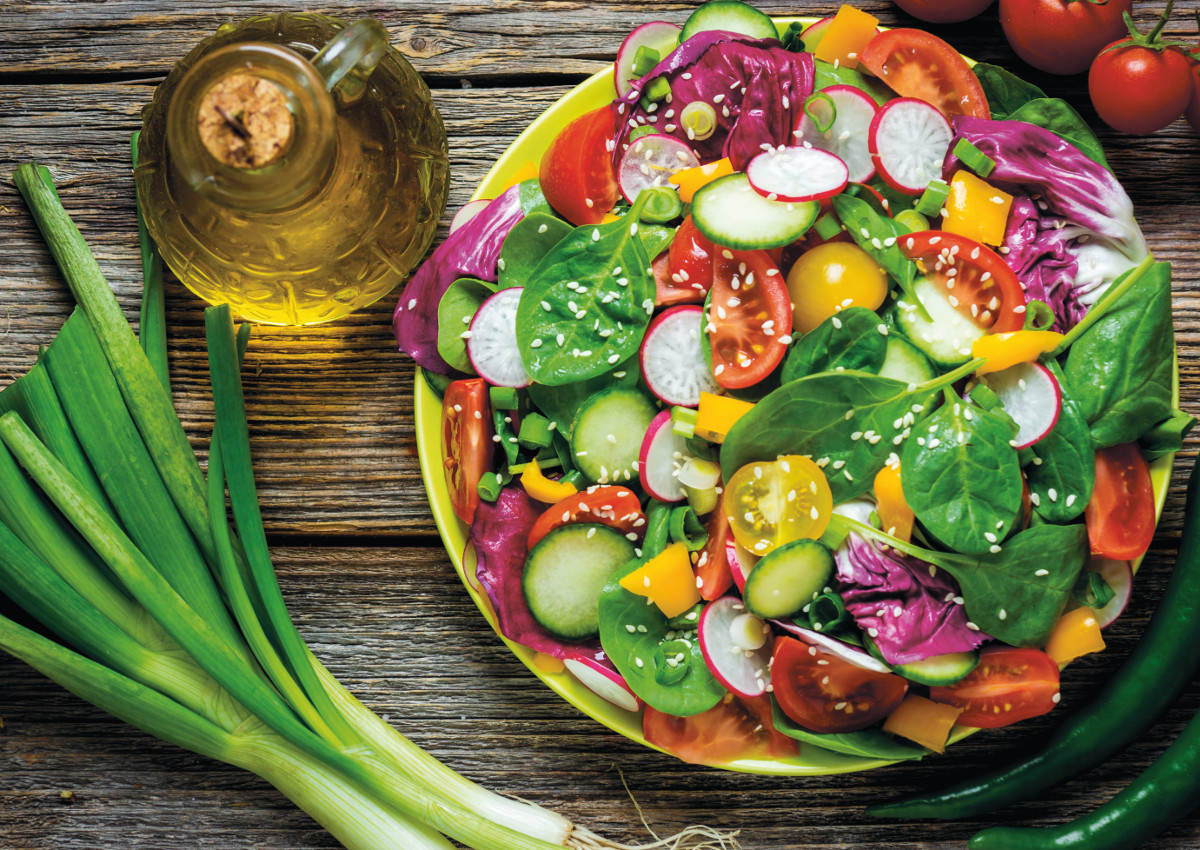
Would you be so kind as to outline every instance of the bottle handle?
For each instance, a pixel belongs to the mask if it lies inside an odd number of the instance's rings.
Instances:
[[[353,103],[366,91],[368,78],[383,56],[389,44],[388,32],[380,22],[372,18],[364,18],[345,28],[313,58],[312,65],[325,84],[327,90],[336,95],[342,103]]]

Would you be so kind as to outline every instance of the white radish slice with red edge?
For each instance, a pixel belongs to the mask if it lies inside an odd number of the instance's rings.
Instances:
[[[632,204],[642,189],[660,186],[675,189],[667,180],[679,171],[700,166],[700,160],[687,144],[675,137],[661,134],[652,134],[640,137],[631,144],[622,156],[617,172],[619,188],[626,201]]]
[[[659,411],[648,428],[640,449],[638,471],[641,483],[648,495],[662,502],[674,502],[683,500],[687,496],[676,477],[684,459],[691,456],[686,439],[675,432],[672,426],[671,410]]]
[[[606,657],[602,661],[593,655],[581,653],[564,656],[562,660],[567,670],[583,685],[611,704],[623,710],[632,712],[641,709],[641,701],[631,690],[624,679]]]
[[[874,100],[860,89],[846,85],[835,85],[821,89],[820,93],[828,95],[834,106],[834,120],[825,131],[818,130],[818,123],[803,111],[793,134],[796,144],[809,144],[814,148],[832,153],[842,160],[849,170],[848,181],[864,183],[875,175],[876,167],[868,145],[870,128],[880,109]],[[809,107],[818,117],[822,126],[827,123],[828,104],[823,104],[819,98]]]
[[[771,620],[772,623],[812,646],[817,646],[828,651],[844,661],[866,670],[883,673],[893,673],[892,669],[885,664],[864,651],[831,637],[784,620]]]
[[[469,202],[459,209],[452,219],[449,226],[449,234],[452,234],[460,228],[491,203],[491,201],[482,199]]]
[[[700,305],[682,305],[668,309],[655,318],[646,331],[639,352],[642,374],[648,388],[659,399],[669,405],[697,407],[701,392],[719,395],[722,391],[705,359],[702,346],[704,313]]]
[[[889,186],[905,194],[921,195],[932,180],[941,177],[943,164],[953,136],[953,130],[947,118],[931,104],[915,98],[899,98],[889,102],[879,110],[869,128],[869,147],[879,174]]]
[[[771,628],[764,620],[748,612],[740,598],[726,595],[711,602],[702,611],[698,625],[698,637],[702,653],[709,669],[722,685],[741,697],[752,698],[766,693],[770,684]]]
[[[734,581],[740,592],[743,591],[750,571],[760,558],[735,542],[731,533],[727,541],[726,553]]]
[[[532,382],[524,367],[516,341],[516,314],[523,287],[514,287],[502,290],[488,297],[477,310],[471,322],[466,347],[468,356],[477,374],[493,385],[508,387],[526,387]]]
[[[799,145],[775,148],[754,157],[746,168],[746,174],[751,186],[761,195],[771,200],[790,202],[819,201],[840,193],[847,185],[849,173],[846,163],[833,153],[813,147]]]
[[[980,379],[998,396],[1005,412],[1018,424],[1018,431],[1013,440],[1015,447],[1019,449],[1031,446],[1046,436],[1054,427],[1061,411],[1062,399],[1061,388],[1051,372],[1038,362],[1023,362],[997,372],[988,374]]]
[[[614,64],[614,83],[617,96],[624,96],[631,91],[633,81],[639,77],[635,74],[634,65],[638,49],[643,46],[658,52],[660,63],[678,46],[681,27],[664,21],[652,21],[639,26],[627,35],[619,48]]]
[[[1115,595],[1104,607],[1096,609],[1096,617],[1100,628],[1105,628],[1118,619],[1123,612],[1131,596],[1133,574],[1130,562],[1110,559],[1101,559],[1090,562],[1087,569],[1099,574]]]

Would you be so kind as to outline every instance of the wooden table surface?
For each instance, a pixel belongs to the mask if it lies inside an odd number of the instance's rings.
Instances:
[[[996,823],[1056,824],[1111,796],[1160,753],[1200,704],[1200,688],[1194,685],[1153,731],[1104,765],[1032,802],[961,823],[884,823],[865,818],[863,805],[974,772],[1033,743],[1055,716],[972,737],[941,758],[859,774],[798,779],[748,776],[687,765],[618,737],[558,699],[509,654],[468,600],[440,544],[420,480],[411,413],[413,363],[397,353],[389,330],[393,296],[343,322],[318,329],[256,331],[247,359],[246,393],[262,505],[286,599],[303,634],[326,664],[374,709],[447,764],[494,789],[538,802],[618,840],[648,839],[631,795],[652,829],[666,835],[691,822],[739,829],[746,848],[957,848],[980,827]],[[168,2],[161,0],[4,0],[0,5],[0,387],[24,372],[66,317],[72,302],[9,178],[16,165],[33,159],[47,165],[131,319],[136,319],[140,275],[127,144],[155,84],[190,47],[222,22],[281,7],[257,0]],[[260,779],[148,738],[66,693],[5,655],[0,662],[0,848],[283,848],[335,846],[328,835]],[[448,127],[453,178],[445,224],[510,140],[547,106],[611,60],[624,34],[639,22],[659,18],[681,23],[695,3],[552,0],[500,1],[383,0],[368,5],[332,0],[318,10],[350,19],[373,13],[427,80]],[[1200,411],[1200,266],[1194,251],[1200,214],[1200,143],[1182,119],[1153,137],[1135,138],[1101,132],[1115,173],[1128,189],[1153,252],[1173,264],[1182,407]],[[1073,665],[1064,677],[1063,711],[1084,703],[1131,649],[1161,593],[1179,541],[1183,478],[1196,452],[1194,439],[1179,457],[1162,521],[1126,617],[1108,630],[1109,650]],[[169,278],[167,304],[175,399],[198,454],[205,458],[211,421],[200,301]],[[1005,65],[1070,101],[1092,122],[1084,78],[1051,78],[1022,65],[1005,45],[994,7],[972,23],[932,28],[969,56]],[[1145,846],[1162,850],[1200,847],[1200,817],[1192,816]],[[772,14],[829,15],[836,4],[768,1],[759,6]],[[1178,3],[1170,31],[1194,40],[1196,0]],[[894,27],[915,23],[887,2],[864,0],[860,5]],[[1138,3],[1138,18],[1148,23],[1160,4]]]

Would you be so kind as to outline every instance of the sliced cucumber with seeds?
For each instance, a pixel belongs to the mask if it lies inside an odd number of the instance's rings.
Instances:
[[[681,42],[702,31],[727,31],[741,34],[756,38],[778,38],[778,30],[770,17],[752,6],[739,0],[711,0],[696,9],[687,20],[680,35]]]
[[[634,544],[621,533],[601,524],[583,523],[562,526],[548,533],[533,549],[527,558],[522,580],[522,588],[528,608],[536,621],[554,635],[567,640],[575,640],[596,636],[599,628],[598,604],[607,581],[624,565],[635,557]]]
[[[973,670],[979,664],[979,653],[970,651],[941,654],[907,664],[897,665],[890,665],[895,672],[910,681],[927,686],[948,686],[958,682]]]
[[[926,319],[917,305],[906,303],[900,305],[896,313],[899,326],[907,338],[936,364],[947,367],[960,365],[970,360],[973,341],[987,334],[985,330],[947,300],[953,295],[945,287],[926,277],[918,279],[912,291],[928,312],[930,319]]]
[[[889,334],[883,363],[880,368],[879,375],[910,383],[920,384],[937,377],[937,372],[927,356],[911,342],[895,334]]]
[[[816,220],[820,207],[817,201],[795,202],[771,200],[755,192],[745,173],[735,173],[715,180],[697,191],[693,198],[692,213],[693,222],[702,234],[717,244],[740,250],[769,249],[790,244],[805,234]]]
[[[797,614],[829,585],[834,572],[835,563],[830,549],[816,540],[800,539],[774,549],[757,562],[751,570],[743,591],[743,598],[748,610],[759,617],[771,619],[788,618]]]
[[[580,407],[571,428],[570,438],[571,452],[576,468],[591,481],[599,483],[623,483],[637,480],[640,448],[648,427],[659,411],[651,396],[635,388],[613,387],[590,396]]]

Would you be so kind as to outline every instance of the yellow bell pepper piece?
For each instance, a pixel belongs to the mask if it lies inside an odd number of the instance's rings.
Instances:
[[[503,185],[497,195],[511,187],[527,180],[537,178],[539,175],[538,165],[532,161],[527,161],[515,171]]]
[[[531,664],[540,671],[549,674],[560,673],[566,668],[563,660],[541,652],[535,652],[531,659]]]
[[[1013,196],[997,189],[970,172],[960,169],[951,177],[949,194],[944,205],[947,214],[943,220],[942,229],[974,240],[987,245],[999,245],[1003,243]]]
[[[688,550],[683,543],[674,543],[639,568],[619,580],[620,586],[632,593],[650,598],[667,618],[682,614],[701,600]]]
[[[554,504],[578,492],[578,488],[568,482],[552,480],[544,477],[536,460],[529,461],[521,475],[521,483],[529,496],[535,500],[549,504]]]
[[[727,158],[692,168],[681,170],[668,177],[668,181],[674,185],[678,186],[680,199],[685,203],[690,203],[696,191],[719,178],[734,173],[731,161]]]
[[[874,478],[874,490],[877,502],[877,510],[882,528],[886,533],[905,541],[910,541],[915,518],[915,514],[905,499],[901,485],[900,466],[885,465]]]
[[[1092,608],[1084,606],[1063,614],[1053,629],[1044,651],[1056,661],[1060,667],[1083,655],[1101,651],[1106,647],[1095,612]]]
[[[988,361],[976,370],[977,376],[1003,370],[1019,363],[1035,361],[1041,354],[1055,350],[1063,339],[1063,334],[1051,331],[1020,330],[1006,333],[987,334],[975,340],[972,346],[972,358],[984,358]]]
[[[710,442],[721,443],[734,424],[753,407],[753,403],[743,401],[726,396],[720,396],[701,392],[694,428],[695,436]]]
[[[859,57],[869,41],[875,36],[879,19],[867,13],[848,5],[842,5],[830,24],[814,52],[815,58],[831,63],[837,62],[839,66],[853,69],[859,65]]]
[[[920,695],[908,694],[903,701],[886,719],[883,726],[884,731],[907,739],[938,753],[944,752],[948,737],[963,708],[934,702]]]

